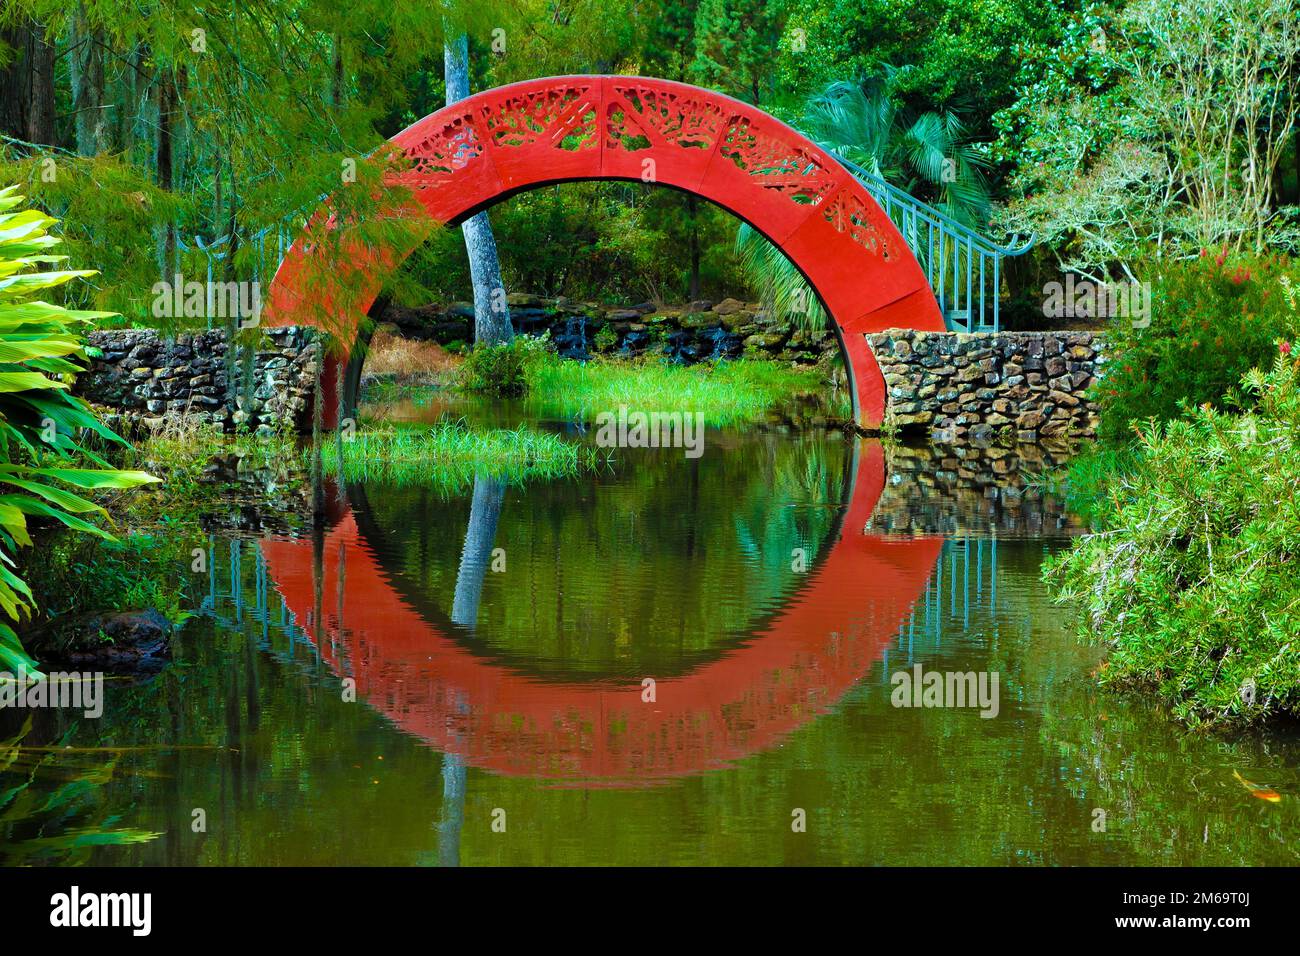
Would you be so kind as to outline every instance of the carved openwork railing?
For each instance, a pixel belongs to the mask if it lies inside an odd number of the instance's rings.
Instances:
[[[1033,246],[1033,240],[1018,248],[1001,246],[839,155],[831,153],[843,166],[862,183],[900,232],[927,276],[949,329],[959,331],[996,331],[999,327],[999,300],[1003,258],[1021,256]]]

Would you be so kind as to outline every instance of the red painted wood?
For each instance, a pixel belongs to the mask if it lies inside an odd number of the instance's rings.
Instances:
[[[363,239],[331,241],[328,213],[315,216],[310,234],[298,237],[273,279],[263,320],[271,325],[320,324],[349,341],[378,292],[386,271],[396,268],[433,223],[455,223],[514,192],[557,182],[598,179],[626,179],[653,182],[690,192],[729,210],[775,242],[810,281],[844,336],[860,423],[873,428],[884,420],[886,391],[879,367],[861,334],[893,327],[940,331],[945,325],[924,273],[896,229],[862,185],[810,140],[759,109],[720,94],[689,85],[644,77],[568,76],[533,80],[485,91],[426,117],[392,138],[402,162],[392,179],[410,189],[415,200],[388,214],[416,226],[414,236],[378,252]]]
[[[516,671],[500,661],[475,655],[466,645],[428,622],[398,594],[348,508],[339,514],[321,549],[322,581],[313,580],[314,549],[311,539],[271,540],[261,543],[269,575],[290,611],[337,675],[354,678],[359,696],[400,729],[479,768],[505,774],[619,783],[673,778],[718,768],[769,748],[828,709],[870,673],[923,593],[941,551],[942,539],[879,535],[865,530],[886,481],[883,450],[877,443],[862,450],[848,509],[835,542],[782,612],[741,646],[685,675],[657,680],[655,703],[642,702],[640,681],[548,681]],[[343,595],[341,609],[332,599],[322,607],[323,621],[311,620],[319,593]]]

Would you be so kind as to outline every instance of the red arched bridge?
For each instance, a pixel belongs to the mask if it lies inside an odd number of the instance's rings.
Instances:
[[[848,491],[848,504],[835,538],[790,603],[737,648],[681,676],[659,679],[654,703],[643,701],[639,681],[548,681],[474,652],[449,631],[425,618],[400,592],[349,507],[342,510],[320,544],[309,539],[267,540],[261,544],[267,571],[289,610],[337,675],[355,679],[357,695],[399,728],[477,767],[500,773],[612,783],[667,779],[717,768],[770,747],[830,707],[870,673],[924,593],[941,552],[941,537],[882,536],[866,528],[886,481],[883,449],[876,443],[861,451]],[[338,601],[319,602],[319,595],[338,593]]]
[[[511,194],[549,184],[581,180],[637,180],[670,186],[710,200],[751,225],[782,250],[813,286],[834,323],[846,358],[858,420],[867,427],[880,426],[886,410],[886,384],[863,334],[890,328],[943,330],[946,322],[935,292],[961,298],[956,277],[945,294],[944,239],[961,255],[950,232],[938,231],[940,258],[934,259],[935,229],[929,224],[930,252],[913,253],[925,247],[925,223],[914,208],[889,218],[876,197],[892,208],[890,196],[861,182],[838,160],[793,129],[755,107],[714,92],[684,84],[640,77],[568,76],[535,80],[484,91],[429,115],[392,138],[401,160],[391,179],[409,189],[414,200],[391,215],[446,224],[459,222]],[[414,248],[414,241],[392,248],[324,243],[310,225],[284,256],[267,296],[266,324],[317,324],[350,344],[386,278]],[[333,416],[347,363],[347,355],[331,357],[326,372],[327,420]],[[328,199],[311,223],[331,229],[337,206]],[[966,238],[968,318],[971,298],[969,277],[977,251]]]

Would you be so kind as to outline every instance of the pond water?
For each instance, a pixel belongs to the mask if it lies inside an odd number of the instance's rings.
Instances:
[[[56,746],[26,784],[32,799],[73,791],[55,828],[132,827],[162,834],[148,843],[91,847],[76,858],[99,864],[1296,864],[1300,741],[1284,730],[1230,741],[1186,732],[1142,699],[1097,690],[1091,678],[1101,652],[1080,644],[1038,580],[1042,562],[1081,529],[1059,503],[1024,486],[1026,462],[994,450],[978,460],[813,432],[767,428],[707,433],[704,455],[690,460],[678,449],[624,449],[604,472],[520,487],[482,478],[460,489],[366,483],[333,490],[328,525],[314,536],[212,537],[202,606],[176,639],[171,665],[147,683],[111,682],[101,720],[42,711],[23,744]],[[920,671],[998,677],[991,706],[897,706],[896,681]],[[1234,774],[1283,793],[1280,803],[1257,800]],[[13,714],[1,714],[0,737],[17,733]]]

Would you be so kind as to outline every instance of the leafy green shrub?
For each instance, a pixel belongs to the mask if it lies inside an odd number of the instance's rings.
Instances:
[[[1219,408],[1226,408],[1226,398],[1249,369],[1269,363],[1276,339],[1289,327],[1289,311],[1283,283],[1296,279],[1292,263],[1284,259],[1232,260],[1222,254],[1166,266],[1152,283],[1149,328],[1133,328],[1132,318],[1115,319],[1107,331],[1109,361],[1094,392],[1101,407],[1100,435],[1108,440],[1129,436],[1131,422],[1154,418],[1167,421],[1179,415],[1181,406],[1209,403]]]
[[[59,522],[74,530],[110,539],[110,534],[84,517],[107,516],[103,507],[62,486],[85,490],[131,488],[157,479],[143,472],[114,470],[78,440],[83,431],[120,444],[126,443],[102,424],[83,401],[69,394],[66,378],[83,370],[72,360],[85,357],[77,326],[105,315],[97,312],[80,312],[31,298],[33,294],[94,273],[90,271],[30,271],[67,258],[49,253],[61,241],[47,233],[54,220],[36,211],[8,212],[23,201],[13,186],[0,190],[0,484],[11,486],[0,495],[0,611],[12,621],[30,616],[35,603],[30,587],[14,570],[16,548],[32,544],[27,518]],[[12,626],[0,619],[0,668],[34,671],[36,664],[24,651]]]
[[[185,589],[193,582],[175,574],[176,568],[190,564],[192,539],[198,527],[163,516],[160,533],[133,533],[115,541],[64,532],[41,542],[41,561],[29,563],[25,577],[35,593],[46,597],[40,610],[51,619],[47,632],[56,632],[61,621],[75,621],[83,615],[147,609],[156,610],[174,624],[183,623],[191,614],[185,607],[192,602]],[[32,640],[29,633],[29,649],[44,647],[45,642]]]
[[[548,351],[549,335],[538,337],[518,335],[511,342],[494,345],[477,345],[467,353],[459,371],[459,387],[468,391],[510,395],[523,393],[528,390],[530,368]]]
[[[1101,672],[1103,682],[1153,687],[1181,718],[1193,724],[1239,724],[1279,712],[1300,714],[1300,495],[1300,366],[1286,341],[1280,343],[1270,372],[1250,371],[1242,382],[1254,406],[1239,415],[1224,414],[1207,403],[1168,423],[1149,422],[1139,427],[1135,456],[1118,474],[1102,517],[1103,530],[1082,540],[1047,564],[1045,576],[1061,598],[1081,601],[1081,630],[1113,649]]]

